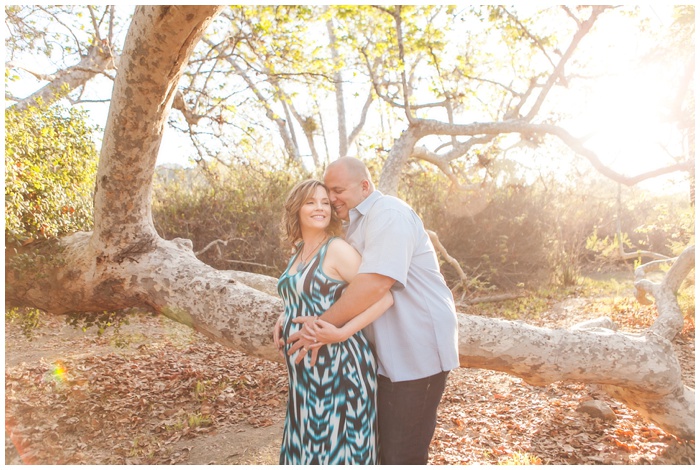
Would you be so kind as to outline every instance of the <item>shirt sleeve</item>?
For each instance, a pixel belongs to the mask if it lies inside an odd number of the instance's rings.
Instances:
[[[390,277],[405,287],[409,268],[416,243],[415,232],[410,215],[394,208],[382,208],[367,215],[368,219],[365,226],[365,248],[362,254],[363,258],[358,273],[374,273]]]

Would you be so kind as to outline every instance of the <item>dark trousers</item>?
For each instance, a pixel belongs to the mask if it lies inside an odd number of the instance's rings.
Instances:
[[[427,465],[429,448],[436,425],[437,409],[444,391],[448,372],[441,373],[421,379],[408,381],[392,382],[386,377],[378,375],[378,415],[380,463],[386,465],[410,464]]]

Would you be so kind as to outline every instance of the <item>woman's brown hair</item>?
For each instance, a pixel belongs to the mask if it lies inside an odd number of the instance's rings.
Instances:
[[[302,237],[298,214],[301,207],[314,193],[317,187],[323,187],[328,195],[328,189],[321,181],[313,179],[308,179],[297,184],[290,192],[284,204],[284,211],[282,219],[282,226],[283,230],[286,235],[286,241],[295,246]],[[336,236],[342,235],[342,224],[333,207],[331,207],[331,219],[326,231],[329,235]]]

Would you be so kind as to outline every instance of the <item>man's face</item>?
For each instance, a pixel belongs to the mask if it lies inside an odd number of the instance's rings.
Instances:
[[[349,211],[362,202],[369,194],[369,182],[365,180],[356,178],[342,166],[328,168],[324,177],[324,183],[329,189],[330,200],[338,215],[342,220],[349,220]]]

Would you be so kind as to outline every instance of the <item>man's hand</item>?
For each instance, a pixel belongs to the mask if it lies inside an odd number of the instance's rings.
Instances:
[[[313,316],[305,316],[303,317],[298,317],[292,320],[295,323],[303,323],[302,328],[298,331],[290,336],[286,343],[291,345],[287,353],[290,356],[298,351],[298,355],[295,361],[298,364],[303,360],[309,350],[311,350],[311,361],[310,366],[315,366],[318,353],[318,347],[313,347],[316,343],[316,339],[313,335],[312,326],[317,317]]]

